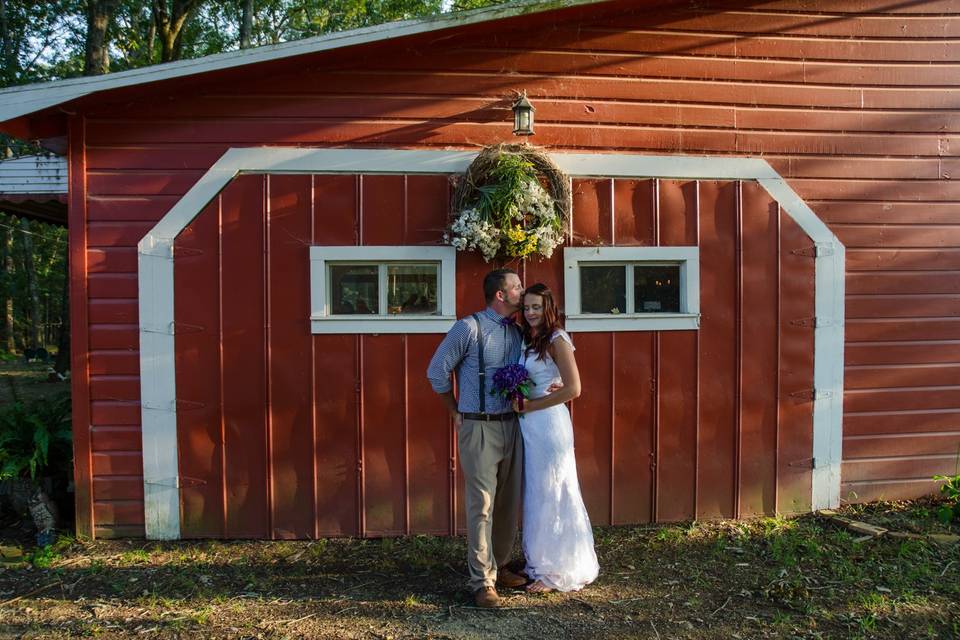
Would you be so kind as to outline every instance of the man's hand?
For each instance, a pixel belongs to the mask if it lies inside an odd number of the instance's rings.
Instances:
[[[564,386],[562,382],[554,382],[546,389],[546,393],[550,394],[560,389]]]
[[[454,424],[455,428],[459,428],[462,424],[463,418],[462,414],[458,411],[452,411],[450,414]]]

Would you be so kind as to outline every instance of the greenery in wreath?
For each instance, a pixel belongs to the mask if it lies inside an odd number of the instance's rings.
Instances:
[[[523,258],[535,254],[548,258],[563,241],[567,230],[567,215],[570,199],[569,180],[545,154],[527,145],[498,145],[484,148],[461,178],[454,196],[452,220],[443,239],[460,251],[477,250],[487,262],[496,257]]]

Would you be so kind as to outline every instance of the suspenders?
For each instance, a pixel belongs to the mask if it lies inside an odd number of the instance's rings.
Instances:
[[[477,337],[478,350],[479,388],[480,404],[479,413],[485,413],[485,366],[483,356],[483,335],[480,322],[479,313],[471,314],[477,325],[478,339]]]

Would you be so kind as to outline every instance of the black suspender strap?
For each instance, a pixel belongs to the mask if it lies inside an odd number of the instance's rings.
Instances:
[[[485,413],[485,368],[483,354],[483,337],[480,320],[479,313],[471,314],[477,325],[478,366],[479,372],[479,397],[480,402],[479,413]]]

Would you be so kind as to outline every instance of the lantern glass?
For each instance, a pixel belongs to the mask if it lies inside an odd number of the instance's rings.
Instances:
[[[513,133],[516,135],[533,135],[534,115],[533,117],[534,108],[524,94],[519,97],[514,103],[512,107],[514,115],[514,129]]]

